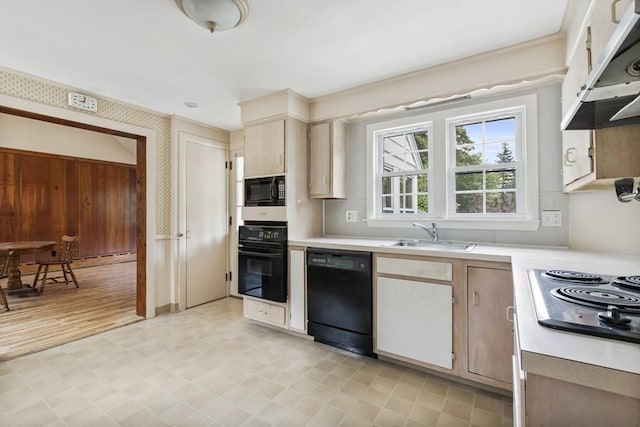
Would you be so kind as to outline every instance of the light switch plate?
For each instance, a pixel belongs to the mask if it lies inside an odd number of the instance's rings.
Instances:
[[[357,210],[346,210],[346,222],[357,222]]]
[[[548,210],[546,211],[542,211],[541,219],[542,221],[542,226],[549,227],[562,227],[562,212],[557,210]]]

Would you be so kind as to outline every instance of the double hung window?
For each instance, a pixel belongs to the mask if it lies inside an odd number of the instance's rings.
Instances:
[[[367,225],[375,227],[405,227],[415,221],[434,221],[446,228],[482,229],[534,230],[538,228],[537,143],[537,95],[524,96],[404,117],[367,125],[368,178],[367,187]]]
[[[379,162],[377,178],[379,191],[379,204],[381,214],[425,214],[429,212],[429,192],[430,170],[429,164],[430,124],[380,133],[378,141]]]
[[[449,215],[470,215],[487,217],[496,215],[509,216],[518,215],[522,210],[520,204],[522,190],[522,164],[521,160],[522,134],[522,109],[501,113],[485,114],[468,118],[447,120],[449,125],[448,142],[450,162],[449,166],[451,185],[449,185]]]

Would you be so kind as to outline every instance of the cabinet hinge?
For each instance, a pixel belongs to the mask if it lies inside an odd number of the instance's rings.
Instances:
[[[451,354],[451,359],[454,360],[455,360],[455,354],[453,351]]]
[[[455,305],[455,298],[456,297],[452,296],[452,302],[451,300],[453,306],[454,303]]]
[[[589,147],[588,152],[588,156],[592,158],[594,157],[594,149],[593,147]]]
[[[592,40],[591,33],[591,29],[590,25],[587,29],[586,47],[587,53],[587,63],[588,71],[589,73],[592,69]]]

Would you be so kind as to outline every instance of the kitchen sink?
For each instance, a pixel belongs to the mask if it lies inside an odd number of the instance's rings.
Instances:
[[[382,246],[397,247],[410,247],[443,250],[471,251],[476,245],[475,243],[460,242],[441,240],[437,241],[425,240],[399,240],[399,241],[384,245]]]

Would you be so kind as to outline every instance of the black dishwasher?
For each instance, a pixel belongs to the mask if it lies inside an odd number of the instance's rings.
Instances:
[[[307,293],[308,333],[317,341],[356,353],[373,356],[372,323],[372,277],[371,272],[372,258],[371,253],[310,248],[307,251]]]

